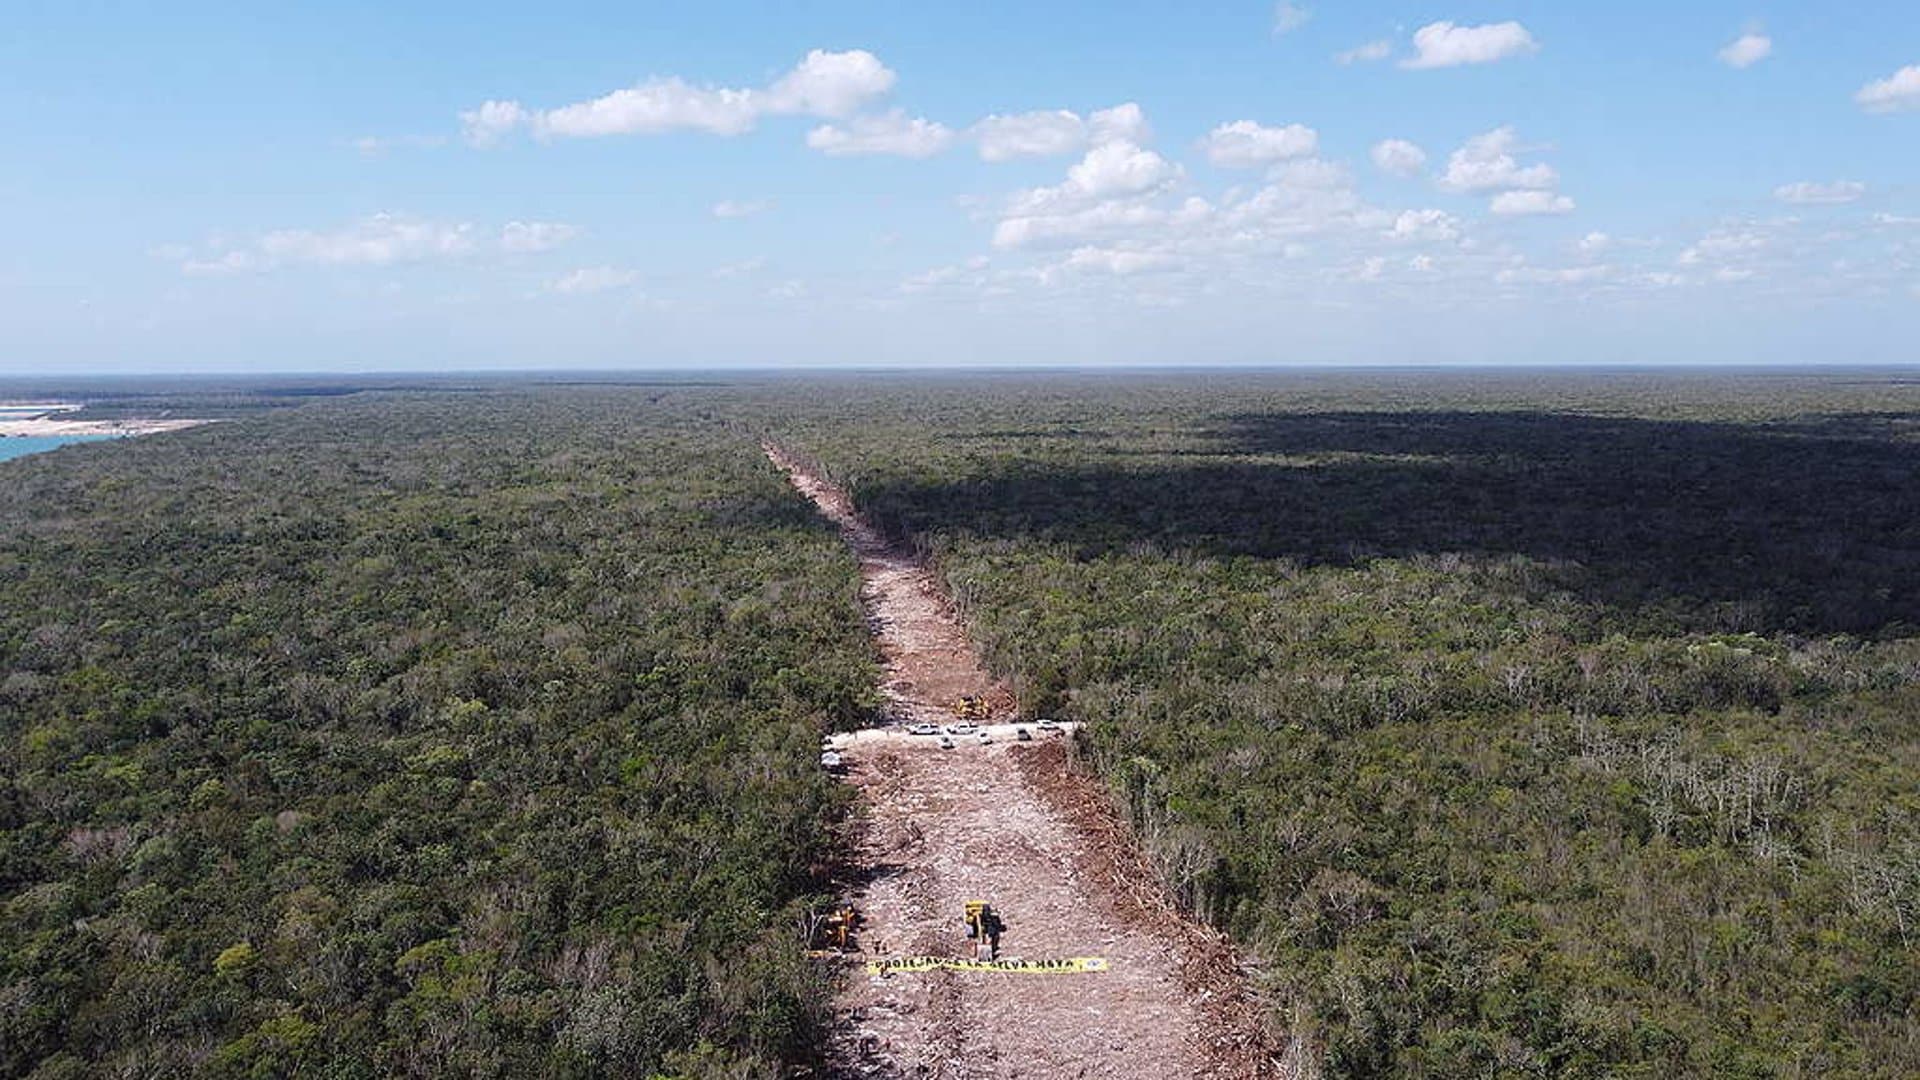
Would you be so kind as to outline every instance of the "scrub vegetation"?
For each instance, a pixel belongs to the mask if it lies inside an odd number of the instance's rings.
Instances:
[[[823,899],[848,796],[815,768],[818,734],[873,721],[877,672],[846,550],[759,453],[770,434],[845,485],[872,520],[930,554],[994,674],[1014,684],[1028,713],[1085,722],[1080,756],[1124,810],[1170,891],[1256,957],[1277,1026],[1304,1039],[1327,1076],[1915,1076],[1920,1057],[1920,385],[1876,372],[1822,375],[1286,375],[767,380],[738,384],[227,388],[225,423],[165,436],[77,446],[0,467],[0,1075],[776,1075],[818,1060],[829,990],[800,954],[806,912]]]
[[[689,395],[619,388],[517,392],[345,395],[184,433],[80,447],[0,465],[0,1075],[15,1076],[772,1075],[815,1056],[826,995],[800,949],[846,795],[815,764],[821,731],[864,723],[874,706],[875,661],[859,615],[856,572],[835,535],[762,459],[758,446]]]
[[[1013,681],[1027,709],[1087,723],[1085,750],[1178,898],[1258,956],[1279,1022],[1312,1042],[1327,1076],[1914,1076],[1920,1065],[1920,388],[1884,375],[1616,375],[1390,375],[1072,379],[871,387],[788,408],[779,421],[882,525],[930,550],[996,673]]]

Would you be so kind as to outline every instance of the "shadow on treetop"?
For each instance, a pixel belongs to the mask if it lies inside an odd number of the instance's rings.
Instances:
[[[1243,414],[1221,417],[1201,450],[1135,444],[1065,447],[1014,436],[1005,443],[1021,453],[966,476],[862,486],[858,499],[881,524],[894,530],[988,537],[1029,537],[1069,545],[1079,557],[1095,557],[1144,543],[1191,554],[1291,559],[1303,565],[1355,565],[1373,558],[1427,554],[1518,555],[1556,564],[1576,564],[1558,582],[1593,602],[1641,617],[1656,613],[1694,629],[1878,634],[1903,633],[1920,622],[1920,445],[1905,439],[1920,428],[1917,414],[1833,415],[1754,425],[1522,412],[1327,412]]]

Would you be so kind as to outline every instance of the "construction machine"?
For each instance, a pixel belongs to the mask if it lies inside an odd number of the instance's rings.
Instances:
[[[959,720],[966,723],[985,723],[991,719],[991,707],[985,698],[977,695],[969,695],[958,698],[950,705],[950,709]]]
[[[812,946],[816,951],[845,953],[853,950],[855,944],[853,935],[860,921],[860,916],[853,904],[842,904],[814,921]]]
[[[976,960],[989,961],[997,958],[998,948],[1004,924],[988,903],[976,900],[965,902],[965,915],[966,937],[972,944]]]

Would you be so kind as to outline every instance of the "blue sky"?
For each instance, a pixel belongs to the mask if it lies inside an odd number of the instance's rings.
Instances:
[[[1920,6],[1608,3],[1252,4],[973,4],[942,11],[902,4],[213,5],[14,1],[0,46],[0,187],[0,372],[1038,364],[1783,363],[1914,361],[1920,333]]]

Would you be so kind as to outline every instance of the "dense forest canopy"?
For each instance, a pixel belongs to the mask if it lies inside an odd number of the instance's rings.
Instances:
[[[936,388],[900,385],[829,397],[784,419],[795,439],[852,486],[863,510],[934,553],[994,667],[1017,683],[1026,705],[1088,723],[1091,756],[1181,899],[1261,955],[1279,1019],[1320,1043],[1330,1076],[1915,1075],[1920,1065],[1920,385],[1884,374],[1620,374],[1491,373],[1088,378]]]
[[[1014,682],[1028,711],[1087,722],[1084,750],[1181,903],[1235,935],[1258,960],[1277,1023],[1312,1041],[1328,1076],[1914,1076],[1920,1059],[1920,383],[1883,373],[1381,373],[771,379],[515,386],[497,379],[120,388],[89,399],[100,416],[155,410],[226,418],[193,431],[63,449],[0,467],[0,1075],[773,1075],[811,1062],[826,1021],[823,978],[800,955],[805,912],[823,899],[846,796],[814,767],[818,733],[871,720],[876,669],[857,603],[857,569],[830,530],[758,454],[769,433],[827,468],[879,523],[931,553],[994,670]]]
[[[771,1074],[812,1054],[823,996],[800,952],[806,906],[827,888],[819,873],[846,800],[814,763],[819,733],[868,716],[876,671],[857,607],[857,574],[836,539],[707,401],[639,389],[501,391],[333,395],[188,432],[65,449],[0,467],[0,1075],[262,1076]],[[265,408],[224,394],[240,417]]]

